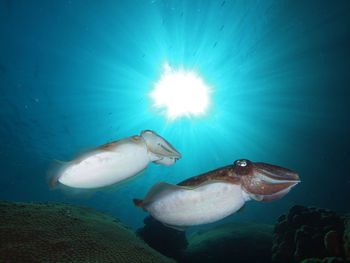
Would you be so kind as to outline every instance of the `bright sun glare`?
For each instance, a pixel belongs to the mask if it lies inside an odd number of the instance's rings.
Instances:
[[[189,71],[184,71],[183,69],[177,70],[172,69],[167,63],[164,66],[164,72],[159,80],[155,85],[155,87],[151,94],[154,101],[154,107],[164,109],[168,118],[172,120],[185,115],[187,117],[203,115],[207,110],[209,103],[209,89],[202,80],[196,73]]]

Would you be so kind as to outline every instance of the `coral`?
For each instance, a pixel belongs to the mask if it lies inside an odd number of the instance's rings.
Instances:
[[[274,230],[274,237],[272,251],[272,261],[285,263],[290,262],[299,262],[303,260],[312,258],[317,259],[321,259],[327,257],[343,257],[344,255],[342,241],[342,237],[344,230],[344,219],[333,211],[311,207],[309,208],[301,206],[295,206],[290,209],[288,214],[280,216]]]
[[[272,242],[273,225],[250,223],[228,223],[206,230],[199,231],[193,234],[189,238],[189,245],[183,256],[183,258],[180,262],[202,263],[207,262],[232,262],[249,263],[260,262],[258,263],[270,262],[270,254]]]
[[[322,263],[322,260],[321,259],[313,258],[307,258],[309,259],[305,259],[299,263]]]
[[[327,257],[323,259],[310,258],[306,259],[305,258],[302,262],[301,260],[301,263],[346,263],[346,261],[344,261],[344,259],[337,257]]]
[[[176,230],[165,226],[161,223],[154,219],[150,215],[144,219],[145,226],[137,230],[137,234],[151,247],[162,253],[162,254],[176,259],[180,257],[181,251],[186,248],[188,244],[185,232]]]
[[[348,215],[345,220],[345,227],[344,234],[343,238],[344,242],[345,258],[350,261],[350,215]]]
[[[331,254],[335,256],[341,256],[343,255],[342,242],[341,238],[342,238],[336,231],[332,230],[328,232],[327,232],[325,236],[324,237],[324,245],[326,248],[330,253]]]
[[[165,257],[152,249],[133,233],[131,229],[122,224],[119,220],[113,217],[93,210],[89,208],[79,207],[68,204],[60,203],[30,203],[8,202],[0,202],[0,262],[73,262],[77,263],[82,262],[117,262],[121,263],[138,262],[176,262]]]

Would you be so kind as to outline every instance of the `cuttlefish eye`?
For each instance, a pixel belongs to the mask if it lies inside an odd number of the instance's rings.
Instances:
[[[248,160],[244,159],[240,159],[242,160],[236,160],[234,164],[234,165],[238,166],[245,167],[248,165]]]

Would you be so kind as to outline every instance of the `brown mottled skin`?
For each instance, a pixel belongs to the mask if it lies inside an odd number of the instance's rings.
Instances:
[[[132,142],[138,144],[142,144],[143,142],[143,140],[141,136],[135,135],[130,137],[129,137],[119,140],[107,143],[98,147],[97,150],[110,151],[114,151],[117,145],[123,143]]]
[[[115,142],[110,142],[105,144],[98,147],[97,150],[112,151],[115,147],[116,143],[120,141],[113,141]]]
[[[196,186],[210,180],[220,180],[235,183],[233,184],[237,184],[240,182],[240,178],[234,174],[234,166],[232,165],[227,165],[227,166],[210,171],[206,173],[201,174],[197,176],[192,177],[183,181],[178,184],[180,186]]]
[[[179,183],[178,186],[197,186],[209,180],[217,180],[224,181],[235,184],[241,184],[244,191],[254,195],[262,201],[271,201],[279,199],[289,191],[283,193],[283,189],[287,189],[299,182],[299,175],[293,171],[279,166],[258,162],[253,162],[243,159],[235,161],[233,165],[229,165],[188,179]]]

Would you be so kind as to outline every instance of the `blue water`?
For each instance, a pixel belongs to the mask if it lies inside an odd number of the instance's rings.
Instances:
[[[243,158],[280,165],[298,171],[303,181],[282,199],[271,203],[248,202],[244,212],[230,217],[225,221],[254,221],[272,223],[293,204],[311,205],[333,209],[339,212],[349,212],[350,188],[349,166],[350,162],[350,1],[202,1],[157,0],[93,1],[37,1],[1,0],[0,8],[0,199],[20,201],[62,201],[91,207],[115,215],[132,228],[141,227],[146,213],[132,205],[132,198],[142,198],[153,184],[159,181],[177,183],[189,177],[232,163],[237,159]],[[182,154],[183,158],[171,167],[150,165],[143,178],[114,192],[100,192],[83,196],[58,190],[49,190],[46,177],[54,159],[69,160],[79,151],[128,136],[139,134],[143,129],[152,129],[172,143]],[[199,118],[181,118],[171,122],[152,106],[153,102],[149,95],[162,73],[166,61],[173,67],[196,71],[211,88],[211,105],[206,115]]]

